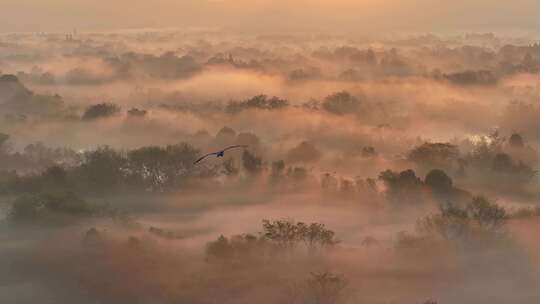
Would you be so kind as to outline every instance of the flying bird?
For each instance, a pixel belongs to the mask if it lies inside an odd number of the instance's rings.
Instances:
[[[201,157],[194,162],[195,165],[204,159],[209,156],[214,155],[217,157],[223,157],[225,152],[226,151],[230,149],[239,148],[244,148],[249,147],[246,145],[232,145],[220,151],[209,153]]]

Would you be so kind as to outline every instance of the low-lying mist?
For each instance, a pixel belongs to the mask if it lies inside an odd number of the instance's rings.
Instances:
[[[540,228],[539,154],[539,99],[540,48],[536,40],[477,33],[449,36],[421,35],[379,39],[312,34],[258,35],[199,30],[112,33],[0,34],[0,303],[282,303],[286,304],[393,303],[534,303],[540,299],[540,250],[534,234]]]

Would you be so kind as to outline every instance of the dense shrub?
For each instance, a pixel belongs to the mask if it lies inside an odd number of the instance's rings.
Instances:
[[[446,166],[450,164],[458,158],[459,154],[458,148],[454,145],[447,143],[425,143],[421,145],[416,147],[409,152],[407,157],[410,161],[414,162],[419,165],[426,166],[437,167]]]
[[[95,104],[88,107],[85,111],[82,117],[85,120],[91,120],[99,118],[103,118],[113,116],[119,113],[120,111],[120,107],[112,103],[102,103],[98,104]]]
[[[143,109],[133,108],[129,110],[128,109],[127,114],[131,117],[144,117],[146,116],[148,112],[145,110]]]
[[[46,193],[35,195],[24,195],[17,198],[13,203],[9,216],[11,220],[17,223],[48,223],[53,224],[62,223],[67,219],[93,216],[101,213],[105,210],[97,205],[89,203],[70,192],[61,192],[59,193]]]
[[[265,95],[258,95],[248,99],[244,101],[238,102],[231,101],[227,106],[226,111],[230,113],[236,113],[240,112],[244,110],[253,109],[268,110],[272,110],[281,109],[286,107],[290,104],[286,99],[282,99],[274,96],[270,98]]]
[[[325,98],[322,104],[322,108],[326,111],[334,114],[341,115],[358,112],[360,106],[360,102],[358,98],[345,91],[341,91],[343,92],[338,92],[328,96]]]
[[[505,229],[505,224],[508,217],[505,209],[489,201],[483,197],[474,197],[467,207],[463,209],[452,207],[442,210],[440,214],[430,215],[418,221],[418,229],[421,233],[432,236],[441,237],[447,240],[492,240],[497,239],[504,235]]]
[[[490,71],[484,70],[480,70],[478,71],[467,71],[448,74],[443,75],[445,78],[452,83],[459,85],[492,85],[496,84],[498,80],[496,76]]]
[[[386,196],[389,201],[401,205],[412,205],[424,202],[423,191],[424,184],[421,179],[417,177],[415,172],[409,169],[398,173],[390,170],[387,170],[380,173],[378,178],[383,182],[386,188],[385,193]]]

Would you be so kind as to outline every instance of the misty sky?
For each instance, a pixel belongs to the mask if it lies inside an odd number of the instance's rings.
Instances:
[[[510,29],[536,31],[540,25],[537,16],[540,4],[537,0],[459,0],[453,1],[419,0],[168,0],[98,0],[0,0],[1,11],[0,32],[23,31],[63,31],[75,28],[87,30],[117,29],[150,27],[213,26],[226,27],[235,29],[277,31],[290,28],[304,30],[312,29],[363,32],[404,30],[417,31],[487,30]]]

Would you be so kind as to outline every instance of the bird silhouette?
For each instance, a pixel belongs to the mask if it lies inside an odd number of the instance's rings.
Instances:
[[[232,145],[222,150],[215,152],[209,153],[201,157],[194,162],[195,165],[204,159],[209,156],[214,155],[217,157],[224,157],[225,151],[236,148],[244,148],[249,147],[246,145]]]

